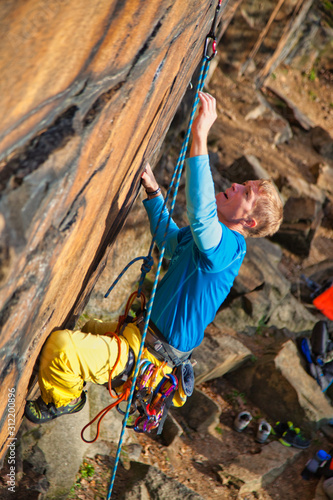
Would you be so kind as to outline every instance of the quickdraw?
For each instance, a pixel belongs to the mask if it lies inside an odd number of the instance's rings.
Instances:
[[[149,433],[157,428],[161,431],[160,427],[162,422],[162,418],[168,408],[167,403],[169,403],[178,387],[178,379],[173,373],[164,375],[165,363],[158,367],[144,358],[140,364],[140,368],[129,414],[133,417],[133,414],[137,412],[138,415],[133,423],[127,423],[126,427],[130,428],[139,433]],[[156,387],[156,380],[159,372],[163,372],[163,378]],[[119,413],[125,416],[125,412],[120,407],[121,400],[116,407]]]
[[[155,429],[160,427],[164,413],[167,409],[167,404],[173,396],[178,387],[178,380],[176,376],[172,374],[165,375],[155,390],[152,390],[151,386],[155,382],[151,381],[151,378],[156,377],[154,373],[156,368],[154,365],[149,365],[141,377],[139,375],[139,386],[137,392],[134,396],[136,404],[136,408],[139,414],[133,426],[129,426],[139,433],[150,433]]]
[[[222,0],[219,0],[219,2],[216,8],[214,18],[211,29],[208,35],[206,36],[204,50],[204,57],[207,61],[211,61],[215,56],[217,53],[217,44],[216,35],[215,33],[218,20],[218,17],[222,2]],[[211,49],[211,54],[209,54],[209,53]]]

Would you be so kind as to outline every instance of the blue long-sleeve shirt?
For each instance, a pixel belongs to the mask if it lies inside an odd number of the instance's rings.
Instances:
[[[186,190],[187,212],[190,225],[180,229],[171,219],[166,240],[165,257],[171,259],[168,271],[158,285],[151,314],[151,318],[170,344],[181,351],[190,351],[202,342],[205,328],[212,322],[218,309],[228,295],[246,252],[245,238],[239,233],[231,230],[218,220],[213,180],[210,169],[208,154],[191,158],[186,161]],[[163,204],[163,198],[159,196],[150,200],[145,200],[144,205],[148,214],[152,234],[154,233]],[[156,235],[157,247],[161,247],[168,218],[168,211],[165,207]]]

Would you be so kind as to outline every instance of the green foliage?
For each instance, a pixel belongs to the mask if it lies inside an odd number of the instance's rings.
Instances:
[[[333,2],[329,0],[323,0],[323,6],[325,10],[332,11],[333,9]]]
[[[312,68],[308,76],[309,80],[311,81],[315,81],[316,77],[317,79],[317,74],[315,70]]]
[[[273,80],[276,80],[277,76],[276,77],[276,73],[272,72],[271,75],[270,75]]]
[[[136,415],[129,415],[127,421],[127,425],[130,426],[134,425],[136,418],[137,418]]]
[[[246,397],[244,393],[239,392],[239,391],[235,389],[230,392],[231,393],[226,394],[226,399],[230,401],[231,404],[239,403],[239,399],[240,400],[245,404],[247,403]]]
[[[219,425],[215,427],[215,431],[219,434],[222,435],[223,433],[223,432],[220,426]]]
[[[262,316],[258,322],[258,325],[256,329],[256,333],[257,335],[261,335],[263,334],[263,330],[266,326],[266,315]]]
[[[90,464],[86,462],[83,462],[79,472],[82,478],[92,477],[94,475],[95,471],[94,467]]]
[[[257,360],[257,355],[256,357],[253,353],[250,358],[250,362],[254,364]]]
[[[84,477],[86,479],[91,477],[95,474],[95,470],[93,466],[86,461],[83,461],[83,462],[79,470],[75,484],[73,485],[67,498],[70,500],[77,498],[77,492],[81,490],[82,488],[81,481]]]
[[[79,489],[81,485],[79,480],[77,480],[70,490],[70,495],[69,493],[68,500],[70,500],[76,498],[76,490],[78,490]]]

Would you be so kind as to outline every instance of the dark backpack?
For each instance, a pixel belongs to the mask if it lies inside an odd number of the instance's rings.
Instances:
[[[333,344],[328,335],[327,323],[324,321],[320,321],[315,324],[310,338],[306,337],[301,338],[299,344],[300,349],[306,361],[308,373],[315,378],[324,393],[333,382]]]

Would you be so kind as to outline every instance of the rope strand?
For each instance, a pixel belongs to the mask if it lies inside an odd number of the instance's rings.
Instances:
[[[175,187],[173,195],[163,242],[160,253],[156,274],[150,298],[148,302],[147,309],[138,358],[136,364],[129,396],[127,400],[127,406],[124,418],[113,469],[107,500],[110,499],[115,479],[117,467],[119,462],[122,444],[132,402],[135,387],[139,369],[139,364],[143,350],[149,322],[161,268],[165,250],[166,237],[174,207],[181,177],[183,165],[189,141],[193,120],[199,100],[198,93],[203,87],[204,83],[209,67],[209,61],[205,58],[202,64],[193,106],[188,126],[176,167],[175,168],[157,224],[149,251],[148,257],[151,257],[152,251],[156,236],[157,229],[161,219],[163,211],[167,202],[174,182],[176,181]],[[142,287],[145,274],[140,279],[138,294],[141,293],[140,287]]]
[[[203,89],[205,80],[209,69],[210,62],[216,53],[215,29],[217,24],[217,19],[221,4],[221,0],[219,0],[215,12],[212,29],[206,39],[202,63],[194,100],[187,130],[178,159],[160,214],[147,257],[151,262],[153,246],[155,242],[157,230],[161,220],[163,211],[168,201],[174,183],[176,181],[170,208],[168,219],[164,235],[164,240],[162,244],[156,273],[151,295],[148,304],[138,357],[135,368],[130,393],[127,402],[127,406],[119,439],[117,451],[108,493],[106,500],[110,500],[120,456],[122,444],[131,406],[142,355],[155,295],[165,250],[167,233],[170,223],[175,204],[187,149],[190,137],[191,130],[196,110],[199,100],[198,93]],[[207,51],[207,39],[212,39],[214,43],[212,48],[213,52],[209,57]],[[141,290],[145,276],[145,269],[143,269],[138,288],[138,298],[141,294]],[[142,256],[132,261],[125,269],[126,269],[134,262],[142,258]],[[107,296],[115,285],[115,283],[110,287]],[[115,281],[118,282],[121,276]]]

